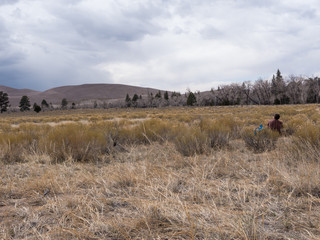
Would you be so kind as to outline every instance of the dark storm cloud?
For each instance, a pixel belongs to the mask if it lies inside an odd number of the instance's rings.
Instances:
[[[0,69],[16,64],[22,61],[23,59],[23,55],[17,53],[13,53],[2,51],[0,49]]]
[[[0,68],[0,85],[9,86],[15,88],[20,88],[22,84],[23,85],[20,79],[20,74],[16,72],[12,72],[12,70],[1,70]]]

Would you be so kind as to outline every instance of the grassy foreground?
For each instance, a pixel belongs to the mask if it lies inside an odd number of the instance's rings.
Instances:
[[[15,114],[1,115],[0,134],[0,239],[320,239],[320,114],[318,105],[298,105],[298,106],[183,108],[168,108],[164,109],[50,112],[25,115]],[[276,112],[280,113],[285,125],[284,134],[279,136],[264,130],[263,134],[253,135],[253,129],[261,124],[266,124]]]

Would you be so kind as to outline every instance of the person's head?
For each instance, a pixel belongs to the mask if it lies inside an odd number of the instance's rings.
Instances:
[[[274,117],[274,119],[279,120],[280,119],[280,115],[279,114],[275,114]]]

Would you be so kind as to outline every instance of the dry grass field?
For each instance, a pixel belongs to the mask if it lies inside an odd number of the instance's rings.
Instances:
[[[0,239],[251,239],[320,239],[320,105],[289,105],[285,106],[255,106],[188,108],[138,109],[80,110],[55,112],[1,114],[0,130]],[[280,113],[285,128],[281,136],[265,129],[254,136],[253,130],[261,124],[265,126],[275,113]]]

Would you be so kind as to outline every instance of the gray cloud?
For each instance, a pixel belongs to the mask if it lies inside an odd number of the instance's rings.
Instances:
[[[269,77],[279,68],[283,73],[304,74],[308,75],[317,74],[318,68],[317,58],[320,46],[320,3],[315,0],[307,2],[300,0],[293,1],[285,0],[280,1],[270,0],[265,1],[243,0],[184,0],[157,0],[153,1],[143,0],[134,1],[122,0],[91,0],[5,1],[0,1],[0,84],[24,88],[44,89],[62,85],[99,82],[128,84],[182,91],[189,87],[193,90],[207,90],[220,84]]]
[[[5,26],[2,19],[0,17],[0,74],[2,69],[9,67],[18,63],[22,61],[24,57],[22,53],[13,47],[11,43],[11,39],[10,32]]]
[[[0,5],[5,5],[14,4],[20,1],[18,0],[0,0]]]
[[[124,41],[135,41],[141,39],[145,35],[149,34],[153,34],[159,31],[158,27],[152,24],[146,19],[144,15],[138,16],[139,17],[130,16],[131,12],[127,13],[125,12],[115,18],[111,17],[93,16],[92,15],[88,16],[86,12],[80,11],[64,11],[59,13],[60,20],[65,21],[66,26],[76,32],[80,37],[85,39],[103,41],[101,40]]]

